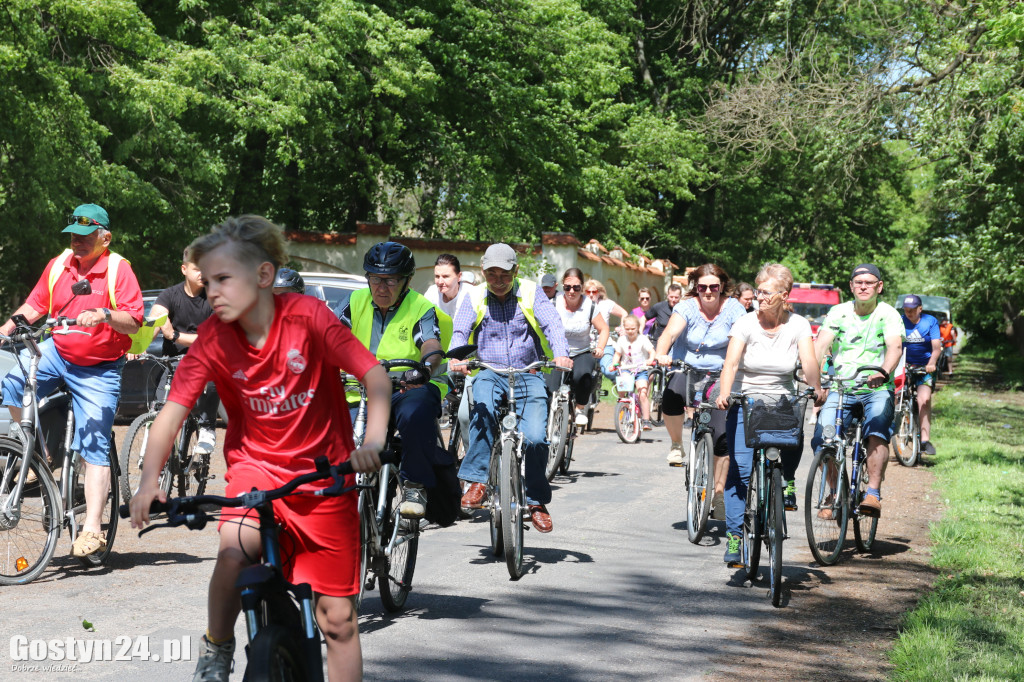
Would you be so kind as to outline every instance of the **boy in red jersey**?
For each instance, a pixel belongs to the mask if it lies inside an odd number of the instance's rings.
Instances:
[[[325,454],[333,464],[350,459],[356,471],[376,471],[386,434],[392,388],[384,368],[316,298],[292,294],[273,295],[276,269],[286,260],[282,231],[259,215],[230,218],[190,246],[201,270],[214,316],[200,325],[197,339],[179,365],[167,402],[152,426],[140,488],[131,503],[133,528],[147,525],[151,500],[164,497],[157,482],[179,427],[208,381],[213,380],[229,418],[224,447],[227,468],[225,496],[235,496],[253,488],[276,488],[300,474],[314,470],[314,458]],[[362,679],[362,662],[354,597],[359,591],[359,522],[355,493],[329,498],[292,497],[274,502],[274,512],[284,528],[287,579],[310,583],[316,595],[316,618],[327,641],[328,674],[331,681]],[[225,509],[221,519],[220,546],[209,589],[208,626],[194,680],[228,680],[234,649],[233,629],[242,605],[234,582],[253,557],[261,555],[256,520],[243,509]],[[367,389],[367,429],[363,447],[355,449],[339,370],[360,378]]]

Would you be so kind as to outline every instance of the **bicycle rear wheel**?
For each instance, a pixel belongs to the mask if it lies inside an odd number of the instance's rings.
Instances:
[[[556,403],[551,412],[549,428],[549,451],[545,471],[548,482],[552,480],[559,469],[565,453],[566,446],[569,436],[569,424],[568,403],[563,400],[558,400],[557,395],[555,399]]]
[[[649,374],[649,386],[650,408],[651,420],[654,425],[659,426],[664,426],[663,417],[662,400],[664,385],[664,374],[660,371],[651,371]]]
[[[521,465],[515,449],[516,442],[511,438],[503,438],[501,442],[500,471],[500,500],[502,512],[501,520],[505,559],[511,579],[518,580],[522,575],[523,549],[523,513],[525,509],[525,498],[521,473]]]
[[[102,565],[110,554],[114,543],[119,517],[117,512],[119,480],[118,471],[118,458],[112,434],[111,435],[110,445],[112,449],[108,454],[109,487],[101,518],[101,534],[106,540],[105,548],[97,552],[77,559],[84,565],[90,567]],[[86,517],[86,507],[84,487],[84,476],[80,474],[76,467],[72,467],[71,483],[72,497],[72,509],[75,519],[75,524],[71,539],[74,543]]]
[[[136,417],[129,427],[120,454],[120,487],[121,499],[124,504],[129,504],[132,497],[139,487],[150,430],[158,412],[152,411]],[[174,483],[174,476],[170,473],[169,465],[165,465],[159,480],[160,488],[168,495]]]
[[[865,458],[861,463],[852,508],[854,536],[857,549],[862,552],[867,552],[871,550],[874,541],[878,523],[878,517],[861,514],[859,509],[860,503],[867,491],[868,481]]]
[[[752,581],[756,577],[759,564],[761,545],[761,537],[759,501],[759,471],[760,465],[756,456],[755,457],[748,486],[741,542],[745,579]]]
[[[499,492],[501,439],[497,438],[492,446],[487,487],[491,549],[493,556],[500,556],[504,549],[504,543],[502,531],[501,508]]]
[[[620,399],[616,404],[616,410],[615,427],[617,435],[623,443],[630,444],[634,444],[639,440],[640,430],[636,417],[636,406],[631,394],[626,400]]]
[[[305,661],[303,642],[295,631],[282,625],[270,624],[260,629],[253,641],[249,644],[247,652],[248,662],[245,673],[246,682],[289,682],[308,679]]]
[[[452,414],[452,425],[449,432],[449,441],[447,447],[448,451],[457,466],[462,461],[465,456],[466,452],[462,437],[461,428],[461,424],[457,418],[457,414]]]
[[[908,402],[912,397],[903,403],[904,404],[896,418],[896,432],[892,441],[897,460],[904,466],[911,467],[917,464],[920,451],[920,438],[916,416],[916,412]]]
[[[809,547],[818,563],[824,565],[832,565],[838,560],[845,541],[849,507],[845,468],[840,466],[833,449],[829,448],[820,450],[813,460],[805,492],[805,527]]]
[[[356,597],[356,608],[360,610],[365,590],[370,589],[367,584],[369,569],[373,558],[371,553],[373,533],[372,524],[376,524],[375,515],[376,506],[372,489],[360,489],[358,500],[358,507],[360,519],[360,558],[359,591]]]
[[[55,551],[60,529],[60,493],[47,467],[43,466],[36,456],[29,461],[29,472],[37,479],[23,487],[21,503],[13,506],[10,517],[0,513],[0,584],[11,585],[28,583],[38,577],[48,565]],[[21,469],[23,457],[22,443],[13,439],[0,436],[0,502],[7,504]]]
[[[184,422],[176,440],[172,457],[177,457],[178,463],[176,467],[175,477],[177,481],[178,494],[182,496],[203,494],[206,487],[210,456],[204,453],[197,453],[195,449],[198,442],[199,428],[198,421],[190,417]]]
[[[772,466],[767,499],[767,515],[766,541],[769,563],[769,592],[772,604],[777,607],[781,605],[782,560],[783,542],[785,537],[784,516],[785,512],[783,494],[784,489],[781,465]]]
[[[391,465],[387,487],[389,502],[387,514],[384,520],[381,543],[387,542],[390,552],[387,556],[387,576],[380,576],[379,585],[381,600],[385,609],[390,612],[396,612],[402,609],[412,588],[412,583],[417,557],[419,533],[419,519],[411,519],[404,523],[399,511],[403,496],[403,490],[400,484],[398,468]]]
[[[706,532],[713,491],[713,440],[710,433],[705,433],[692,444],[692,470],[688,487],[687,514],[688,539],[692,543],[698,543]]]

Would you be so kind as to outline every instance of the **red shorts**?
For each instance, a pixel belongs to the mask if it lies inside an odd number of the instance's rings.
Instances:
[[[315,593],[339,597],[356,595],[359,591],[360,556],[359,549],[359,522],[356,490],[337,497],[290,496],[273,502],[274,513],[281,527],[279,538],[285,578],[293,583],[309,583]],[[228,497],[238,496],[253,489],[270,489],[282,485],[254,467],[233,467],[224,495]],[[219,530],[225,521],[244,516],[257,520],[256,510],[242,508],[223,508]]]

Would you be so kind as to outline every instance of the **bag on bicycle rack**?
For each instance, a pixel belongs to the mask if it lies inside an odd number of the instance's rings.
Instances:
[[[635,375],[631,372],[620,372],[616,378],[616,387],[617,391],[625,393],[633,392],[635,387]]]
[[[744,396],[742,404],[746,446],[754,449],[770,447],[787,448],[801,448],[803,443],[803,411],[801,401],[785,395],[752,395]]]

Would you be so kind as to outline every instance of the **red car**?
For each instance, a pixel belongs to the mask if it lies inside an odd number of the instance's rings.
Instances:
[[[831,307],[841,302],[840,290],[830,284],[802,283],[794,283],[789,299],[796,313],[808,319],[812,328],[812,333],[816,336],[820,326]]]

